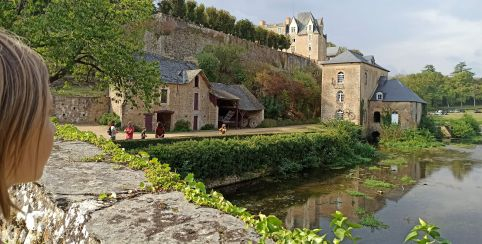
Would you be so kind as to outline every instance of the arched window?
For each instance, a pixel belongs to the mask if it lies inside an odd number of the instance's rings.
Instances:
[[[397,112],[393,112],[391,115],[391,123],[394,124],[398,125],[399,123],[399,114]]]
[[[336,113],[336,119],[341,119],[339,120],[343,119],[344,113],[342,110],[338,110]]]
[[[338,91],[336,97],[336,101],[339,102],[344,102],[344,93],[342,91]]]
[[[381,113],[377,111],[378,112],[374,112],[374,122],[376,123],[380,123],[381,121]]]
[[[344,74],[343,72],[339,72],[337,75],[337,83],[340,84],[344,82]]]
[[[377,92],[376,95],[376,100],[383,100],[383,93],[381,92]]]

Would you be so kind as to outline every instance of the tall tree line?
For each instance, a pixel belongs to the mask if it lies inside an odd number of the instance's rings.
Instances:
[[[402,75],[395,77],[401,80],[404,84],[428,102],[428,105],[433,108],[448,107],[471,105],[475,106],[482,103],[482,78],[475,78],[475,74],[471,70],[466,64],[465,62],[460,62],[454,67],[454,71],[449,75],[447,76],[437,71],[433,65],[426,65],[424,69],[418,73],[406,75]]]
[[[281,35],[256,26],[250,21],[246,19],[238,20],[227,11],[225,10],[220,10],[213,7],[206,8],[204,4],[198,4],[193,0],[161,0],[157,6],[157,12],[170,15],[219,31],[236,36],[243,39],[251,41],[255,41],[262,45],[264,45],[276,49],[288,49],[291,44],[289,38],[284,35]]]

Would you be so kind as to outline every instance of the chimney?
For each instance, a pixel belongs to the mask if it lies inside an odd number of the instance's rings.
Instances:
[[[266,21],[262,20],[259,22],[259,26],[263,27],[266,26]]]
[[[291,21],[291,18],[290,17],[286,17],[285,21],[285,25],[290,25]]]

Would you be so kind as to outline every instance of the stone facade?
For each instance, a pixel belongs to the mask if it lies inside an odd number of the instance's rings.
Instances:
[[[96,147],[82,142],[56,142],[43,176],[39,182],[15,186],[11,190],[11,195],[14,202],[21,210],[8,222],[0,218],[0,242],[11,243],[251,243],[259,243],[259,237],[253,229],[246,228],[244,222],[232,216],[215,209],[200,207],[188,202],[180,192],[149,193],[138,190],[139,183],[146,180],[143,171],[134,171],[115,164],[103,162],[82,162],[82,158],[94,156],[102,151]],[[103,193],[109,194],[108,200],[100,201],[97,197]]]
[[[327,38],[323,31],[324,28],[323,19],[315,19],[310,12],[301,13],[296,17],[287,17],[284,23],[274,24],[268,24],[264,21],[260,22],[259,26],[263,28],[281,35],[286,35],[291,41],[291,45],[289,49],[283,51],[290,53],[300,55],[316,62],[319,62],[327,60],[327,55],[326,51],[327,45]]]
[[[290,71],[295,69],[315,66],[313,61],[303,56],[280,51],[249,41],[217,31],[186,22],[182,20],[166,15],[158,14],[155,18],[144,37],[145,45],[145,51],[173,59],[196,62],[195,56],[203,50],[205,46],[210,45],[230,44],[242,46],[246,49],[241,58],[247,61],[256,61],[262,63],[270,64],[276,67]]]
[[[402,129],[417,128],[421,121],[423,106],[421,103],[411,102],[393,102],[371,101],[368,113],[368,132],[377,132],[383,134],[382,125],[382,121],[377,121],[375,114],[377,112],[382,116],[390,116],[391,120],[391,113],[397,113],[399,125]]]
[[[72,123],[76,124],[85,123],[97,123],[99,118],[105,113],[109,112],[110,104],[109,97],[104,96],[100,97],[67,97],[63,96],[53,95],[54,112],[54,116],[62,123]]]
[[[216,105],[210,94],[210,85],[205,76],[201,73],[197,76],[199,80],[198,87],[195,87],[195,78],[189,82],[184,84],[175,84],[169,83],[158,89],[163,90],[167,90],[167,97],[162,102],[160,97],[157,105],[153,105],[149,113],[142,105],[134,106],[116,96],[115,91],[110,92],[112,97],[113,103],[112,107],[114,112],[120,116],[122,124],[125,125],[131,120],[135,125],[148,128],[146,117],[151,117],[151,128],[156,128],[157,121],[161,121],[167,129],[173,129],[176,122],[180,120],[184,120],[189,121],[193,130],[198,130],[206,124],[211,124],[217,127],[218,115],[218,110]],[[198,108],[194,109],[196,94],[198,102],[197,101]],[[197,125],[194,123],[197,119]]]

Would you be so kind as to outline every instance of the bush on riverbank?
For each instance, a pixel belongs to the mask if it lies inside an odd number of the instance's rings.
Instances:
[[[383,129],[383,133],[381,138],[380,145],[385,148],[398,150],[403,151],[413,151],[411,150],[430,148],[437,147],[442,145],[442,143],[436,141],[436,139],[430,131],[426,129],[402,129],[397,126],[388,126]]]
[[[440,126],[448,126],[451,130],[453,137],[458,138],[468,139],[473,137],[480,133],[480,125],[478,121],[472,116],[467,114],[464,114],[463,118],[455,119],[437,118],[436,123]]]
[[[273,173],[283,174],[298,172],[304,169],[324,167],[331,168],[347,167],[357,164],[367,163],[373,159],[375,154],[374,148],[360,141],[359,128],[346,122],[325,124],[323,132],[303,134],[289,134],[265,136],[255,136],[243,139],[232,138],[220,139],[209,139],[198,141],[187,141],[164,145],[152,146],[146,149],[147,153],[174,168],[182,175],[194,173],[198,179],[215,179],[223,177],[236,175],[240,176],[248,172],[254,172],[265,171]]]

